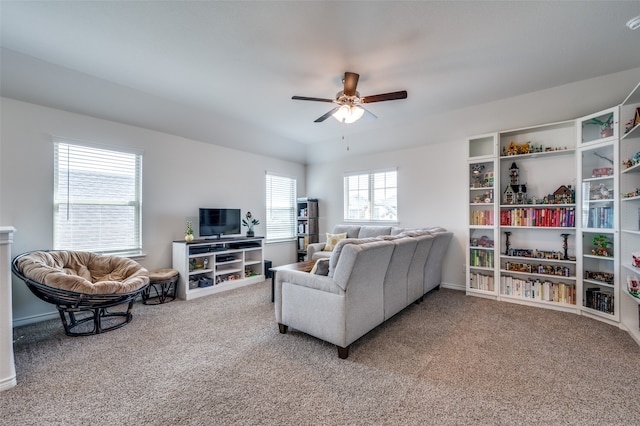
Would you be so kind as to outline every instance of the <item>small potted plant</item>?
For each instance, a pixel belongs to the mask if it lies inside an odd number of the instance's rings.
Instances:
[[[610,241],[606,235],[599,234],[594,236],[592,242],[595,247],[592,251],[592,254],[598,256],[608,257],[610,256],[608,248],[614,244]]]
[[[253,218],[251,212],[247,212],[244,219],[242,219],[242,225],[248,227],[246,234],[247,237],[252,237],[255,235],[254,232],[254,226],[259,224],[260,223],[258,219]]]
[[[185,241],[190,242],[194,240],[194,234],[191,220],[186,222]]]

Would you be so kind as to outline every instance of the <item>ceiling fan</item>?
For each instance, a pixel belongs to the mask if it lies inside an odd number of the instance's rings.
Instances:
[[[372,113],[364,108],[362,104],[401,99],[407,99],[407,90],[362,97],[356,89],[359,78],[359,74],[346,71],[343,79],[344,89],[338,92],[335,99],[330,99],[299,96],[292,96],[292,100],[299,100],[325,102],[334,103],[338,105],[334,108],[314,121],[315,122],[322,122],[331,116],[344,123],[352,123],[364,116],[369,119],[376,119],[377,117]]]

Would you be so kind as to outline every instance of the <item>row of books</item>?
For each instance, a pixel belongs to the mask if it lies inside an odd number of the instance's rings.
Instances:
[[[309,227],[307,223],[299,223],[298,226],[298,233],[303,234],[308,234],[309,232]]]
[[[475,289],[486,291],[494,291],[494,276],[477,273],[470,273],[470,288]]]
[[[534,280],[529,280],[508,276],[502,276],[500,279],[500,292],[504,295],[538,300],[576,305],[576,288],[575,284],[557,283],[546,280],[542,281],[538,279]]]
[[[589,209],[588,224],[588,228],[613,228],[614,214],[613,207],[594,207]]]
[[[500,211],[500,222],[501,226],[521,226],[544,227],[575,227],[575,207],[557,207],[555,208],[512,208]]]
[[[615,311],[614,304],[614,297],[613,293],[609,290],[603,290],[598,287],[594,287],[590,288],[587,288],[585,292],[585,297],[584,306],[602,312],[613,315]]]
[[[298,249],[301,250],[307,250],[307,247],[309,243],[309,238],[306,236],[302,237],[298,237]]]
[[[476,210],[471,212],[470,217],[470,225],[494,225],[494,214],[493,210]]]
[[[493,251],[482,250],[476,249],[471,249],[470,256],[470,266],[477,267],[484,267],[493,268],[494,256]]]

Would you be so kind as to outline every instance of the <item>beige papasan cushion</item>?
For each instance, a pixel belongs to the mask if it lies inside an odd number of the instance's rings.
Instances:
[[[25,277],[48,286],[68,291],[87,294],[121,294],[135,291],[145,286],[149,282],[148,271],[137,262],[127,258],[77,251],[37,251],[28,254],[19,259],[17,266]]]

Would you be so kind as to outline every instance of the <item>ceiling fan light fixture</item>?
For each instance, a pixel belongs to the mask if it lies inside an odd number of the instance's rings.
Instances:
[[[343,105],[333,114],[334,118],[340,122],[349,124],[354,122],[361,118],[364,114],[364,109],[357,106]]]

